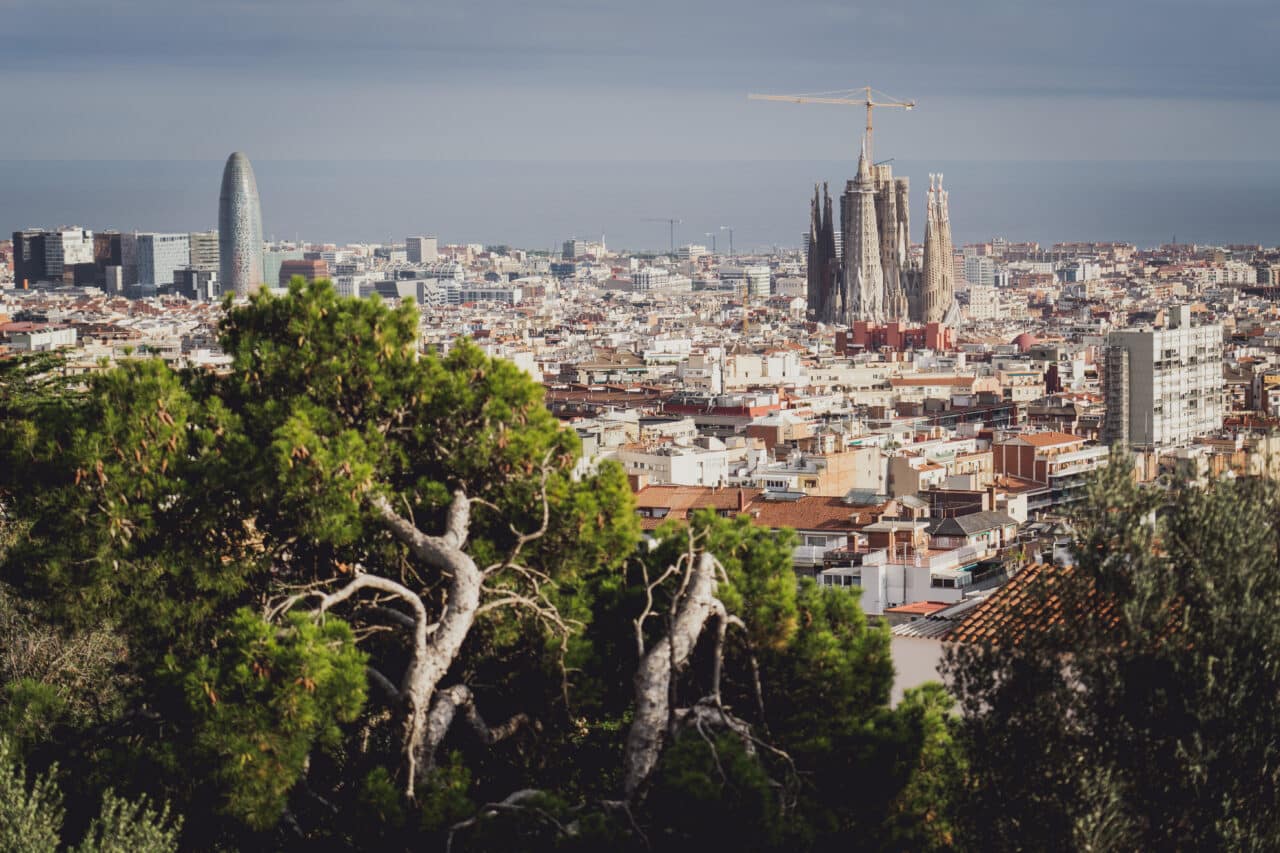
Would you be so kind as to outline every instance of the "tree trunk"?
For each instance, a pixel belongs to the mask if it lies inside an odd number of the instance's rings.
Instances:
[[[704,552],[693,562],[683,597],[678,600],[668,633],[652,646],[642,658],[634,680],[636,709],[633,723],[629,731],[624,754],[624,790],[627,798],[632,799],[652,772],[659,759],[670,720],[670,690],[673,678],[686,664],[717,602],[715,595],[716,578],[714,557]]]
[[[389,502],[381,496],[374,499],[373,506],[394,535],[409,548],[416,558],[440,570],[448,580],[445,610],[436,624],[428,626],[424,613],[419,613],[415,628],[414,653],[402,681],[401,691],[407,703],[403,750],[406,795],[412,798],[418,777],[431,764],[434,753],[444,735],[444,731],[429,731],[428,719],[439,683],[452,665],[472,627],[481,601],[483,574],[463,548],[467,540],[471,503],[460,489],[454,495],[449,509],[445,534],[438,537],[426,535],[393,510]],[[415,595],[418,610],[422,608],[420,599]]]

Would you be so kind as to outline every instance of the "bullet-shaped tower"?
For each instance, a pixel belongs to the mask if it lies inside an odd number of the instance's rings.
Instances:
[[[240,152],[235,152],[228,158],[223,172],[219,206],[219,241],[221,286],[224,293],[233,292],[237,298],[245,297],[263,285],[262,221],[259,197],[254,173],[248,157]]]

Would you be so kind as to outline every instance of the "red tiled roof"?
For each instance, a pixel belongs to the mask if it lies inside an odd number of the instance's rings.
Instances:
[[[890,378],[891,387],[921,387],[942,386],[971,387],[976,380],[977,376],[948,376],[906,377],[896,377]]]
[[[1069,612],[1058,592],[1072,576],[1074,568],[1042,563],[1025,567],[1007,583],[989,596],[948,638],[951,642],[965,642],[989,645],[1018,645],[1031,632],[1052,627],[1078,618],[1079,612]],[[1116,617],[1107,618],[1114,606],[1091,589],[1077,600],[1097,609],[1099,615],[1109,623]]]
[[[930,601],[918,601],[884,609],[884,613],[927,616],[952,606],[954,604]]]
[[[1019,435],[1011,441],[1021,441],[1034,447],[1042,448],[1075,443],[1081,443],[1085,441],[1084,437],[1061,432],[1048,431],[1036,433],[1027,433]]]

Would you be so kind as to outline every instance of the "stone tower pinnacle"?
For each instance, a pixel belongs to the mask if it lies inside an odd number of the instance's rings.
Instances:
[[[954,264],[949,221],[948,194],[942,187],[943,174],[931,174],[929,190],[923,265],[923,286],[921,304],[922,322],[942,322],[950,312],[954,299]]]

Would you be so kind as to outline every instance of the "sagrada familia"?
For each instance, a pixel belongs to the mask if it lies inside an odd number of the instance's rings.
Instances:
[[[816,189],[812,203],[808,253],[808,308],[811,318],[830,324],[849,325],[860,319],[876,323],[898,321],[958,323],[959,312],[954,299],[954,270],[947,193],[942,187],[942,175],[930,175],[923,260],[915,263],[910,254],[909,207],[909,179],[893,177],[890,164],[870,164],[865,140],[856,178],[848,182],[839,202],[843,253],[837,252],[831,198],[825,185]]]

